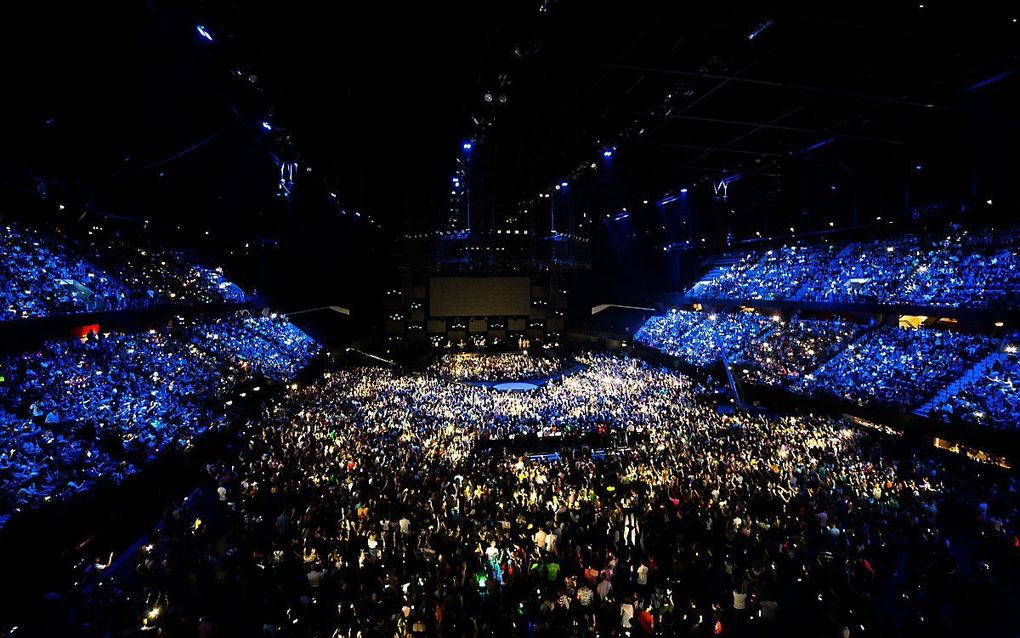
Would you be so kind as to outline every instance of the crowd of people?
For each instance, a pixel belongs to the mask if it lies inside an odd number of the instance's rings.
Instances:
[[[92,236],[85,250],[92,256],[132,292],[131,303],[135,305],[169,304],[178,305],[187,305],[245,301],[248,297],[241,288],[225,278],[222,268],[210,268],[199,263],[185,252],[153,244],[128,241],[113,232],[99,236]]]
[[[708,313],[680,310],[672,310],[666,314],[650,317],[635,335],[635,340],[648,346],[677,357],[691,365],[698,366],[708,366],[744,350],[757,338],[765,334],[773,327],[768,317],[752,312],[724,313]]]
[[[0,252],[5,257],[0,262],[0,303],[3,309],[2,321],[57,314],[64,314],[119,306],[128,295],[128,289],[114,277],[88,261],[72,257],[41,233],[15,224],[0,225]]]
[[[700,367],[712,366],[724,359],[741,380],[761,385],[786,387],[801,394],[833,397],[863,405],[879,405],[904,410],[918,408],[972,371],[985,357],[1000,348],[999,338],[922,327],[914,329],[858,324],[837,319],[783,319],[781,315],[767,316],[750,312],[722,313],[682,310],[673,310],[649,318],[634,335],[635,341]],[[979,374],[932,409],[931,415],[947,420],[957,420],[1015,430],[1019,425],[1020,389],[1015,380],[1015,344],[1011,356],[1005,356],[984,374]]]
[[[284,318],[240,314],[216,321],[181,321],[171,328],[135,333],[90,333],[81,339],[48,341],[36,350],[0,358],[0,528],[11,514],[53,499],[59,500],[88,489],[98,481],[118,483],[169,449],[187,449],[196,437],[223,422],[222,405],[215,402],[243,381],[259,376],[277,380],[286,379],[309,361],[319,347]]]
[[[867,332],[815,371],[806,375],[793,389],[809,394],[826,394],[863,405],[881,405],[909,408],[917,407],[961,376],[993,350],[995,341],[987,337],[930,328],[913,329],[885,326]]]
[[[113,235],[86,239],[44,231],[11,222],[0,226],[0,251],[5,257],[0,267],[0,306],[3,310],[1,321],[65,314],[164,305],[234,302],[247,300],[246,294],[236,285],[226,280],[221,269],[209,269],[182,252],[158,247],[137,245]]]
[[[996,633],[1008,617],[994,611],[1016,591],[1016,481],[989,468],[943,465],[950,460],[898,449],[895,442],[824,417],[723,413],[691,379],[632,359],[595,354],[584,360],[587,370],[532,393],[506,394],[429,375],[402,375],[378,368],[339,369],[269,405],[223,462],[208,465],[208,485],[188,502],[175,502],[132,559],[133,569],[102,571],[89,587],[64,598],[44,620],[51,635],[124,635],[148,628],[158,635],[339,636],[677,636],[681,635],[920,636]],[[555,457],[490,444],[495,422],[531,427],[521,415],[553,412],[628,432],[631,438],[607,449],[589,449],[564,441]],[[580,404],[557,406],[558,396],[575,397]]]
[[[553,356],[529,354],[526,350],[491,354],[475,353],[455,353],[443,355],[431,363],[429,369],[434,374],[441,374],[464,381],[517,381],[542,379],[562,371],[565,367],[565,362]]]
[[[743,378],[752,383],[787,386],[798,382],[805,375],[839,352],[855,339],[862,326],[841,320],[793,319],[786,321],[777,315],[773,317],[775,329],[766,335],[747,344],[734,358],[734,367],[740,370]]]
[[[826,242],[788,245],[773,249],[745,253],[737,261],[699,282],[686,293],[689,297],[740,300],[785,299],[818,302],[867,303],[976,308],[1014,308],[1020,298],[1020,233],[1015,229],[988,229],[975,233],[954,228],[948,235],[941,237],[902,236],[891,239],[834,244]]]
[[[1015,346],[1007,345],[1008,351],[999,353],[985,368],[978,370],[957,389],[931,407],[933,416],[946,420],[959,419],[966,422],[1002,429],[1016,429],[1020,423],[1020,360],[1017,356]]]
[[[189,338],[216,355],[247,369],[253,368],[261,375],[272,380],[281,381],[293,376],[307,365],[321,350],[321,346],[281,314],[251,314],[247,312],[240,312],[230,317],[203,323],[192,331]]]

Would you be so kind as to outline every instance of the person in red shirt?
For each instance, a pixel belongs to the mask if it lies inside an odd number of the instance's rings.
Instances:
[[[654,635],[655,629],[655,620],[653,615],[646,609],[642,607],[637,614],[637,624],[643,635],[649,636]]]

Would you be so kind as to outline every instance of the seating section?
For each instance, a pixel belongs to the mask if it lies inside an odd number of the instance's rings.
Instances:
[[[867,333],[794,387],[798,391],[815,395],[830,395],[864,405],[883,405],[907,408],[918,406],[942,388],[961,376],[995,347],[991,338],[932,329],[911,330],[894,327],[883,327]]]
[[[237,285],[226,280],[221,269],[212,269],[197,263],[186,253],[156,246],[142,246],[125,241],[117,236],[110,236],[92,243],[88,248],[88,254],[95,254],[97,260],[132,291],[138,305],[163,304],[206,304],[228,302],[242,302],[248,297]]]
[[[123,307],[129,296],[129,289],[110,274],[89,262],[72,256],[41,233],[12,224],[0,225],[0,252],[4,256],[0,263],[0,303],[3,311],[1,320],[9,320]]]
[[[196,331],[196,337],[203,347],[247,370],[253,369],[269,379],[282,380],[291,376],[306,365],[320,351],[320,346],[283,316],[246,316],[209,323]]]
[[[645,322],[634,334],[635,340],[657,350],[670,354],[675,354],[683,345],[685,335],[704,320],[704,315],[699,312],[675,309],[663,315],[656,315],[648,318]]]
[[[688,297],[698,299],[763,300],[796,300],[809,302],[903,304],[926,306],[981,308],[1018,307],[1020,303],[1020,242],[1016,228],[1002,232],[987,230],[975,234],[959,231],[937,238],[908,237],[833,245],[825,243],[784,246],[776,249],[748,252],[727,266],[715,269],[686,292]]]
[[[1020,362],[1014,346],[1008,346],[1010,351],[997,353],[989,366],[968,377],[955,391],[951,392],[934,406],[931,415],[947,421],[957,419],[971,423],[1003,429],[1016,429],[1020,424]]]
[[[5,257],[0,263],[0,321],[97,311],[165,305],[206,304],[244,301],[248,297],[239,287],[225,279],[221,270],[204,267],[183,252],[135,245],[114,236],[89,243],[79,238],[47,233],[13,223],[0,226],[0,251]]]
[[[132,474],[166,450],[187,448],[195,438],[225,421],[218,399],[242,382],[263,376],[281,381],[290,377],[318,351],[318,345],[283,317],[254,317],[238,315],[212,322],[182,322],[171,329],[131,334],[90,335],[82,340],[51,341],[34,351],[0,358],[0,518],[50,499],[60,499],[87,488],[100,479],[117,483]]]
[[[718,361],[723,357],[728,357],[743,349],[753,340],[771,327],[771,323],[767,317],[751,313],[736,313],[734,314],[708,314],[704,320],[689,331],[680,345],[673,353],[689,364],[703,366]]]
[[[803,319],[783,320],[754,313],[714,314],[676,309],[664,315],[650,317],[635,334],[636,341],[697,366],[711,366],[725,355],[735,374],[745,382],[784,387],[801,394],[833,398],[871,406],[886,406],[903,410],[919,408],[931,399],[931,413],[949,420],[959,419],[985,425],[1015,428],[1019,426],[1020,388],[1017,384],[1016,346],[1009,346],[1014,353],[998,353],[999,339],[923,327],[916,330],[885,326],[877,328],[838,320]]]
[[[676,357],[691,365],[706,366],[718,361],[723,357],[740,351],[755,338],[771,327],[768,318],[753,313],[715,314],[687,311],[673,311],[665,315],[650,318],[634,336],[637,341]]]
[[[861,330],[861,326],[836,320],[831,321],[810,319],[781,321],[777,315],[774,319],[775,329],[759,339],[752,340],[734,359],[734,364],[748,382],[766,385],[786,385],[797,383],[810,371],[814,370],[849,344]]]

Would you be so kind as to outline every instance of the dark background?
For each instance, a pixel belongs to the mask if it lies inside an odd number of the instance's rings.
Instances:
[[[556,231],[591,239],[591,271],[578,287],[579,302],[641,301],[689,282],[705,255],[753,241],[785,241],[822,232],[858,236],[1017,219],[1019,13],[999,4],[880,2],[614,2],[583,0],[254,3],[150,0],[146,2],[60,3],[41,1],[4,9],[0,38],[4,71],[0,214],[78,226],[99,219],[196,250],[286,311],[332,303],[352,307],[359,330],[380,324],[380,296],[398,277],[402,236],[464,227],[469,206],[473,229],[528,228],[530,242]],[[290,197],[279,196],[280,162],[298,166]],[[721,180],[728,181],[725,199],[716,195]]]

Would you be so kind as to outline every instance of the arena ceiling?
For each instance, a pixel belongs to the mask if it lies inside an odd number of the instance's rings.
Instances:
[[[728,233],[789,225],[821,226],[837,214],[841,225],[902,202],[905,179],[919,202],[957,201],[961,193],[979,196],[1016,167],[1017,45],[1020,26],[1005,7],[907,2],[619,2],[568,0],[248,4],[149,0],[108,6],[32,3],[30,16],[5,21],[3,36],[11,112],[4,124],[6,181],[49,185],[89,206],[183,223],[277,232],[285,205],[279,196],[279,162],[297,163],[295,198],[306,216],[359,214],[360,223],[389,233],[442,227],[449,221],[451,177],[464,160],[476,214],[501,223],[541,226],[541,196],[563,180],[570,184],[573,209],[593,219],[676,194],[682,188],[708,194],[727,181]],[[705,206],[702,221],[718,232],[718,206]],[[975,166],[982,169],[982,185],[974,185]],[[655,244],[679,239],[657,235]]]

